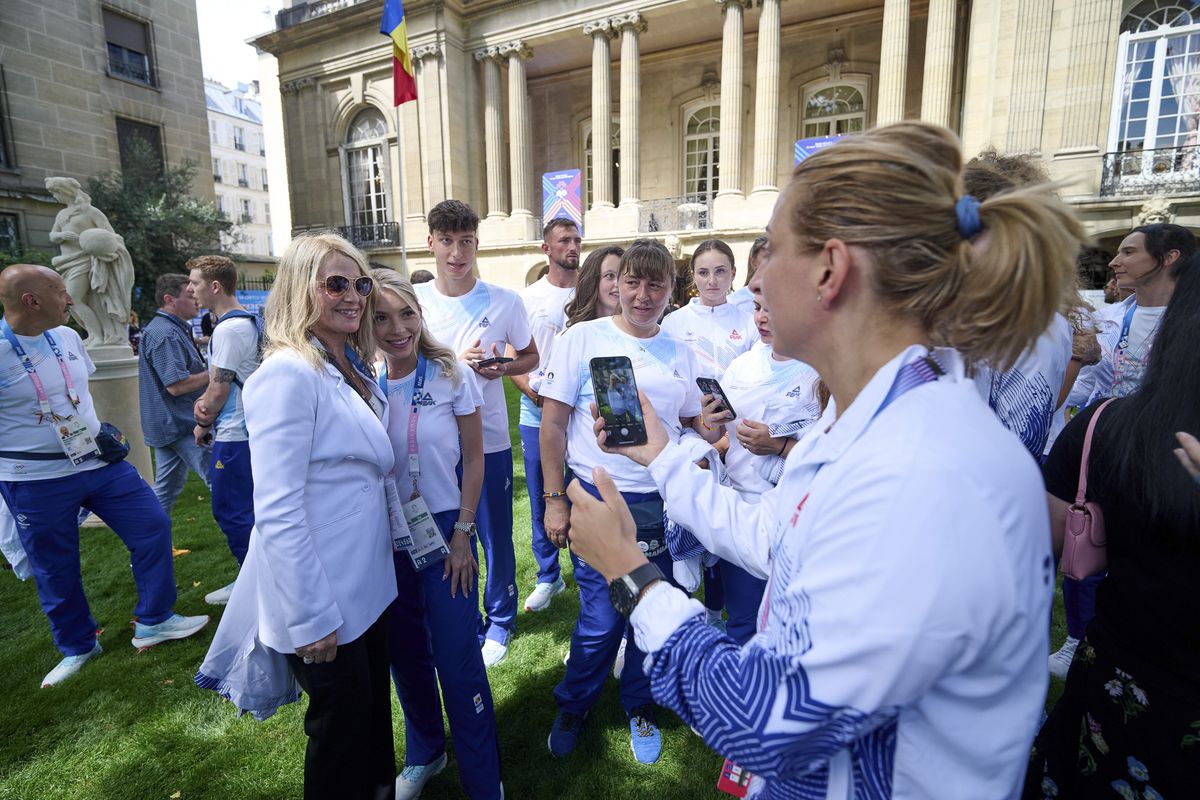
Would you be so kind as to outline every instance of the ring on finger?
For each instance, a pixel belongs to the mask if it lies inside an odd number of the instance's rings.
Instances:
[[[306,655],[302,657],[303,663],[308,664],[314,664],[314,659],[311,655]]]

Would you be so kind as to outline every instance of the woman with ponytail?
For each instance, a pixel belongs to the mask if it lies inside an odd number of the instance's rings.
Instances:
[[[979,200],[963,192],[959,143],[948,130],[920,123],[903,123],[846,138],[800,163],[780,197],[768,228],[768,255],[759,274],[778,353],[812,365],[832,393],[828,409],[789,453],[780,483],[753,505],[689,462],[643,403],[649,442],[619,451],[645,465],[675,518],[716,554],[768,582],[754,638],[743,647],[703,622],[703,607],[655,575],[637,547],[628,513],[603,470],[591,475],[602,501],[572,487],[572,548],[612,583],[613,603],[630,616],[656,702],[675,711],[715,749],[757,777],[759,797],[1011,797],[1018,791],[1046,693],[1047,617],[1054,583],[1047,506],[1036,464],[981,400],[967,368],[982,361],[1006,369],[1045,331],[1070,286],[1082,229],[1070,211],[1046,188],[1032,187]]]

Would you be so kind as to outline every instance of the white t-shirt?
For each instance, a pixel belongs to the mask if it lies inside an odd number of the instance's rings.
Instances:
[[[760,344],[734,360],[719,381],[738,416],[736,420],[727,423],[730,445],[724,460],[731,485],[747,499],[756,502],[759,496],[774,486],[758,474],[757,462],[762,458],[751,453],[742,446],[735,433],[736,421],[747,419],[771,425],[806,421],[810,423],[820,417],[820,408],[815,391],[818,375],[812,367],[796,359],[776,360],[771,345]]]
[[[520,292],[520,297],[527,313],[531,334],[539,352],[539,367],[529,374],[531,385],[536,390],[544,374],[543,367],[548,364],[554,337],[566,328],[565,307],[575,295],[575,287],[559,288],[550,283],[547,277],[543,277]],[[541,409],[523,394],[520,400],[520,425],[540,427]]]
[[[246,318],[229,318],[221,322],[215,327],[209,343],[209,361],[211,369],[224,369],[234,371],[239,382],[244,383],[259,365],[258,332],[253,320]],[[227,398],[214,424],[213,437],[215,441],[248,441],[248,436],[242,399],[242,390],[237,383],[231,383]]]
[[[50,420],[41,420],[40,407],[34,385],[7,338],[0,335],[0,450],[15,452],[36,452],[62,454],[59,437]],[[61,326],[48,331],[62,352],[72,381],[81,401],[78,408],[73,407],[67,395],[66,383],[56,359],[44,335],[16,337],[37,371],[54,413],[62,417],[79,416],[95,436],[100,427],[88,386],[88,376],[96,370],[79,335],[69,327]],[[49,461],[40,461],[0,458],[0,480],[11,481],[40,480],[63,477],[104,466],[105,462],[93,458],[76,467],[66,458]]]
[[[1125,397],[1137,390],[1141,384],[1148,364],[1151,351],[1166,306],[1154,307],[1136,306],[1131,320],[1128,342],[1124,348],[1120,348],[1120,326],[1114,335],[1112,397]]]
[[[416,487],[432,513],[457,509],[460,504],[460,490],[455,470],[461,454],[460,438],[456,417],[470,415],[483,404],[470,369],[456,361],[458,380],[445,376],[436,362],[428,361],[425,370],[425,381],[418,403],[417,438],[420,472]],[[386,380],[386,369],[381,380],[389,400],[388,431],[396,456],[395,479],[401,498],[406,500],[411,489],[411,481],[408,474],[408,426],[411,413],[416,370],[397,380]]]
[[[672,439],[677,440],[682,432],[679,417],[694,417],[700,413],[700,393],[696,383],[696,360],[689,348],[661,330],[654,337],[641,339],[622,332],[611,317],[574,324],[558,337],[541,385],[541,395],[574,407],[567,431],[567,464],[576,475],[591,483],[594,466],[604,466],[620,491],[645,493],[658,491],[647,469],[625,457],[601,451],[592,432],[593,420],[589,406],[595,399],[589,361],[595,357],[626,356],[630,358],[637,386],[649,399]]]
[[[731,293],[728,297],[728,302],[736,307],[745,314],[753,314],[754,310],[754,296],[748,286],[744,286]]]
[[[759,339],[758,334],[751,315],[729,302],[713,307],[702,305],[699,298],[693,298],[687,305],[668,315],[662,322],[662,330],[691,347],[696,356],[700,376],[719,379],[734,358],[751,348]]]
[[[513,291],[480,281],[466,294],[458,297],[449,297],[438,291],[434,280],[414,287],[423,311],[425,323],[435,339],[459,354],[469,348],[477,339],[481,340],[480,348],[490,357],[493,343],[499,344],[498,350],[502,353],[506,344],[511,344],[517,351],[527,347],[532,338],[524,307],[518,295]],[[483,402],[483,438],[485,454],[511,449],[508,427],[508,413],[501,379],[489,380],[472,374],[476,380]]]

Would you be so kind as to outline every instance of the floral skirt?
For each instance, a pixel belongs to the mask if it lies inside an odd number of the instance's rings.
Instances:
[[[1132,675],[1086,638],[1079,645],[1067,678],[1065,690],[1036,738],[1022,798],[1124,798],[1128,800],[1153,800],[1200,797],[1200,705],[1189,688],[1177,686],[1174,680],[1151,674]]]

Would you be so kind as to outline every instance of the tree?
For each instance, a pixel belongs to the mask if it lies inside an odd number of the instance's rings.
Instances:
[[[232,223],[224,219],[212,203],[196,199],[189,193],[198,168],[195,162],[188,161],[178,166],[164,166],[158,153],[142,140],[133,138],[122,154],[123,169],[89,177],[86,188],[94,206],[105,213],[116,232],[123,236],[134,265],[135,275],[132,306],[142,320],[148,320],[155,310],[154,287],[156,279],[164,273],[184,271],[184,264],[192,257],[205,254],[228,254],[222,244],[222,235],[231,236]]]

